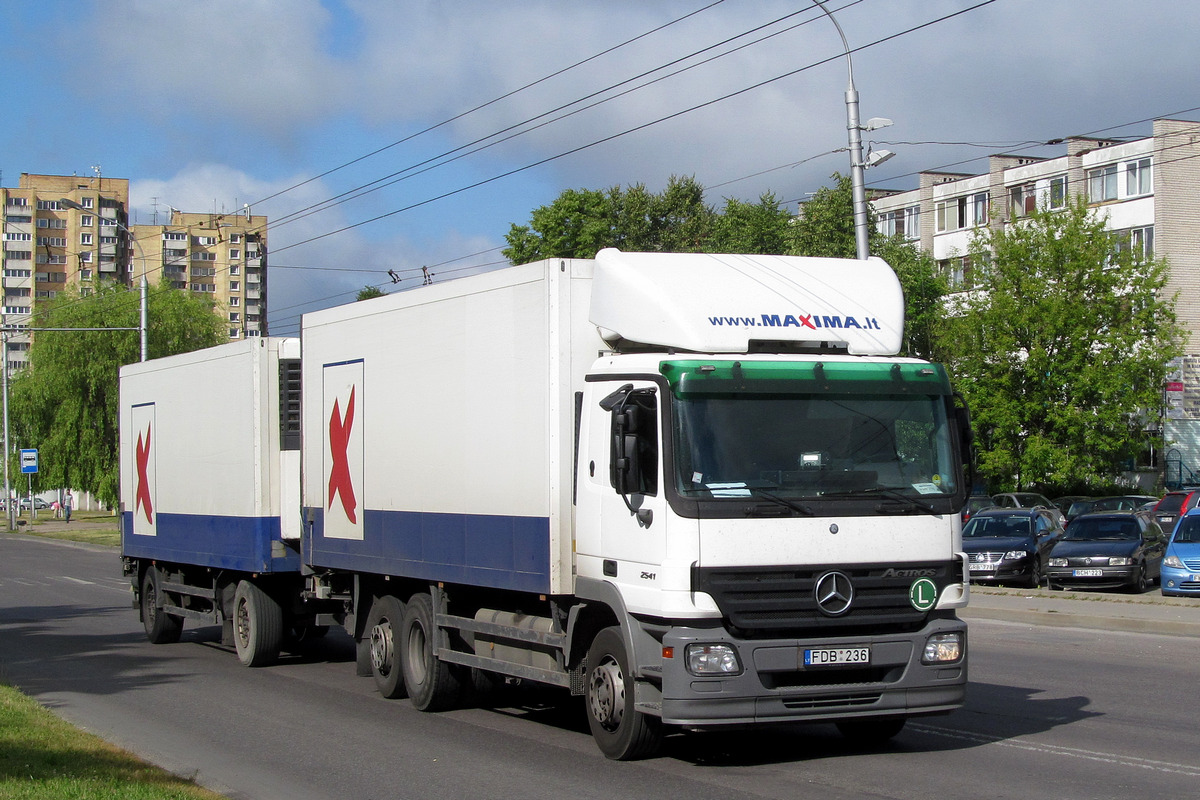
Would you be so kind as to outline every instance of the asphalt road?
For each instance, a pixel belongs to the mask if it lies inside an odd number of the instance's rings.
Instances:
[[[1193,796],[1200,777],[1200,752],[1194,747],[1194,715],[1188,702],[1198,678],[1193,637],[1058,626],[990,619],[970,620],[971,678],[967,707],[949,716],[915,720],[887,747],[855,751],[828,724],[721,734],[671,736],[658,759],[622,764],[606,761],[594,745],[577,704],[554,693],[527,693],[513,707],[420,714],[405,701],[387,701],[375,694],[371,680],[355,677],[351,642],[335,632],[310,652],[265,669],[242,669],[230,650],[219,645],[216,628],[187,628],[180,644],[153,646],[146,641],[114,551],[0,535],[0,679],[15,684],[74,723],[233,798],[370,798],[608,798],[916,798],[1127,798],[1133,796]]]

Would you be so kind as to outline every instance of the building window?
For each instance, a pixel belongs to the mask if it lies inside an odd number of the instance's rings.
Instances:
[[[941,202],[936,205],[937,221],[937,232],[952,231],[986,224],[988,220],[988,206],[989,196],[988,192],[981,192]]]
[[[12,224],[28,224],[32,223],[32,216],[28,215],[12,214],[8,214],[4,217],[6,222]]]
[[[43,246],[66,247],[66,241],[65,237],[38,237],[37,242],[38,246]]]
[[[37,221],[37,227],[44,229],[65,229],[67,226],[66,220],[46,218],[39,218]]]
[[[1152,190],[1152,180],[1151,159],[1148,157],[1143,159],[1126,163],[1126,195],[1131,196],[1141,196],[1150,194]]]
[[[36,206],[38,210],[62,210],[62,206],[58,201],[46,200],[38,200]]]
[[[193,252],[191,255],[191,261],[216,261],[216,254],[209,252]]]
[[[90,269],[80,269],[79,274],[80,279],[84,280],[88,280],[92,279],[93,275],[93,270],[89,268]]]
[[[99,241],[103,245],[115,245],[119,243],[119,238],[115,236],[101,236]]]
[[[201,246],[211,246],[217,244],[217,238],[210,236],[198,236],[194,238],[194,244]]]
[[[1135,261],[1146,261],[1154,258],[1154,230],[1153,225],[1114,232],[1117,253],[1132,252]]]
[[[163,237],[164,241],[187,241],[187,234],[182,232],[164,232]]]
[[[1109,166],[1088,171],[1088,191],[1089,201],[1094,203],[1108,201],[1117,199],[1117,182],[1118,170],[1116,165]]]
[[[1010,188],[1010,212],[1013,217],[1022,217],[1033,213],[1037,206],[1037,195],[1035,183],[1028,183]]]
[[[229,235],[229,240],[230,244],[240,244],[242,239],[242,235],[240,234],[234,233]]]
[[[235,339],[239,338],[240,329],[236,328],[229,328],[229,339]]]
[[[86,209],[94,209],[94,198],[89,196],[81,198],[81,205]]]
[[[100,217],[100,225],[108,227],[117,227],[117,220],[114,218],[110,218]]]
[[[236,297],[229,297],[229,303],[230,307],[238,307],[240,304],[240,298]]]
[[[1067,180],[1065,175],[1052,177],[1050,181],[1049,206],[1052,209],[1059,209],[1065,207],[1067,203]]]
[[[229,312],[229,318],[231,322],[236,322],[240,321],[240,316],[239,312]]]
[[[229,274],[232,276],[236,276],[240,274],[240,267],[236,265],[230,265],[229,270]]]
[[[971,258],[967,256],[948,259],[938,262],[938,266],[947,280],[949,286],[952,291],[959,291],[972,288],[975,283]]]
[[[884,236],[900,236],[909,241],[918,240],[920,236],[919,224],[920,206],[912,206],[894,211],[885,212],[879,216],[878,229]]]
[[[8,232],[4,234],[4,241],[32,241],[32,234],[20,232]]]
[[[7,201],[7,206],[13,207],[24,208],[28,208],[28,199],[24,197],[10,196]]]
[[[235,260],[240,258],[240,250],[236,248],[230,248],[228,258],[231,260]]]
[[[92,251],[84,251],[77,254],[78,258],[81,263],[91,263],[93,254]],[[50,263],[63,263],[61,262],[57,262],[51,261]],[[47,262],[42,262],[39,258],[39,263],[45,263]]]
[[[93,235],[90,233],[81,233],[80,242],[83,245],[93,245]]]
[[[85,214],[80,217],[80,225],[84,227],[89,227],[93,226],[94,222],[94,216]]]

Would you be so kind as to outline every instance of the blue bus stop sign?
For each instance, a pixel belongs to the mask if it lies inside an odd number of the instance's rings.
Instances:
[[[21,471],[22,474],[34,474],[38,472],[38,449],[20,449]]]

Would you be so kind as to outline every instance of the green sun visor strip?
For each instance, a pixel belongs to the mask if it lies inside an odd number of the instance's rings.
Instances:
[[[942,365],[926,363],[892,363],[835,361],[827,362],[688,360],[671,360],[661,362],[660,369],[674,395],[746,393],[780,394],[795,393],[814,394],[949,395],[953,392]]]

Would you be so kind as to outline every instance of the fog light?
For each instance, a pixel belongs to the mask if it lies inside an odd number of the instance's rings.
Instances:
[[[963,638],[961,632],[934,634],[927,639],[922,658],[922,663],[927,664],[952,663],[961,660],[963,652]]]
[[[743,671],[736,651],[732,646],[723,644],[688,644],[685,653],[685,661],[687,672],[697,676],[732,675],[739,674]]]

